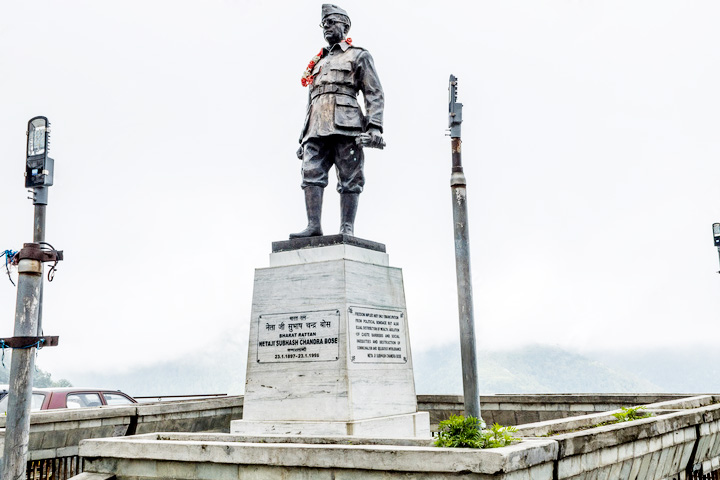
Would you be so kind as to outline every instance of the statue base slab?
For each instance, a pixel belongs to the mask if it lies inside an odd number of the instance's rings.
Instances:
[[[236,420],[231,422],[231,433],[242,435],[296,435],[319,436],[342,436],[346,435],[363,437],[384,438],[429,438],[431,434],[428,412],[417,412],[412,414],[398,415],[348,422],[319,421],[315,422],[289,421],[264,421]]]
[[[399,268],[390,267],[383,245],[344,235],[275,242],[270,259],[271,268],[256,269],[250,329],[243,420],[232,422],[233,433],[264,434],[285,431],[295,434],[350,435],[416,436],[430,437],[429,418],[426,413],[418,413],[413,374],[402,273]],[[306,246],[294,249],[275,248],[278,243],[307,242]]]

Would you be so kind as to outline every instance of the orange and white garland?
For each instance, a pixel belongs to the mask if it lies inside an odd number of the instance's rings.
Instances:
[[[312,58],[309,63],[301,78],[301,83],[304,88],[312,84],[315,76],[312,73],[313,68],[322,57],[323,55],[323,49],[321,49],[319,53]],[[353,42],[351,38],[347,38],[343,41],[349,45]]]

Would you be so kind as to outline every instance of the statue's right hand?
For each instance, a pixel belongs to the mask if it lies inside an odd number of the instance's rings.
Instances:
[[[386,146],[385,142],[380,133],[378,129],[370,129],[367,133],[363,133],[355,137],[356,144],[366,147],[371,148],[375,148],[382,149]]]
[[[298,159],[302,160],[303,158],[304,150],[303,146],[300,146],[297,151],[296,154],[298,158]]]

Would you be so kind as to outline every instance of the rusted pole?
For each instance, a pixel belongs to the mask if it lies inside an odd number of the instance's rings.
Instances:
[[[463,381],[464,407],[465,415],[474,417],[482,421],[479,399],[479,378],[475,337],[473,295],[471,272],[467,202],[466,181],[462,165],[461,140],[462,104],[457,102],[457,79],[451,74],[450,81],[449,122],[452,152],[452,163],[451,184],[454,226],[454,236],[460,334]]]
[[[33,243],[40,243],[45,241],[45,227],[46,211],[48,195],[48,187],[35,187],[33,196],[34,212]],[[41,281],[40,292],[40,304],[38,314],[37,331],[36,336],[42,336],[42,316],[43,294],[43,284]]]
[[[13,349],[10,372],[7,418],[5,436],[3,470],[2,480],[25,480],[26,476],[30,422],[30,411],[32,391],[32,375],[34,368],[36,347]],[[41,261],[30,259],[20,259],[18,266],[18,282],[14,333],[14,337],[32,337],[37,336],[43,268]]]

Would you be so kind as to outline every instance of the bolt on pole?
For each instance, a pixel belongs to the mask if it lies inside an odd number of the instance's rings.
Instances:
[[[449,84],[449,122],[452,151],[452,166],[451,183],[454,229],[454,236],[458,298],[458,307],[460,331],[464,402],[465,415],[474,417],[482,421],[479,399],[479,380],[474,321],[473,292],[472,286],[467,203],[466,180],[462,166],[461,141],[462,104],[457,102],[457,78],[451,74]]]

